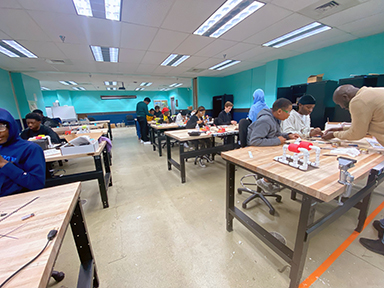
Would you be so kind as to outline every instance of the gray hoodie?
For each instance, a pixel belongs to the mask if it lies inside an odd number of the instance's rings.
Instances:
[[[247,146],[276,146],[281,144],[281,143],[278,137],[281,136],[288,138],[288,133],[282,133],[280,127],[280,120],[276,119],[273,115],[271,109],[262,109],[259,113],[257,117],[257,121],[251,123],[248,128],[247,141]]]

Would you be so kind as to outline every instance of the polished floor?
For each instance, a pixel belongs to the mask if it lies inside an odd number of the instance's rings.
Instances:
[[[225,162],[218,155],[215,162],[206,168],[197,167],[189,160],[186,165],[187,183],[181,184],[178,170],[167,171],[166,154],[161,157],[152,150],[152,146],[140,144],[136,137],[134,127],[113,129],[113,185],[108,192],[110,208],[102,209],[97,181],[83,182],[81,198],[86,201],[83,207],[97,265],[101,288],[119,288],[130,287],[145,288],[162,287],[189,288],[208,287],[217,288],[235,287],[286,288],[289,283],[289,267],[275,254],[235,220],[233,232],[228,233],[225,228]],[[361,234],[311,287],[332,287],[336,288],[365,287],[384,287],[384,257],[366,250],[358,242],[359,237],[377,238],[377,233],[370,224]],[[353,209],[313,238],[310,243],[302,280],[308,277],[352,233],[357,221],[357,210]],[[265,205],[254,200],[245,211],[270,231],[276,231],[283,235],[289,247],[293,248],[300,204],[290,199],[289,191],[282,190],[283,203],[272,203],[277,211],[275,216],[270,216]],[[71,232],[69,227],[54,269],[66,272],[66,278],[60,283],[50,282],[49,287],[66,288],[76,287],[79,263]],[[64,168],[68,173],[93,167],[93,160],[85,158],[66,162]],[[384,185],[375,189],[370,212],[384,201]],[[330,210],[336,203],[319,204],[317,217]],[[236,205],[241,209],[241,203],[248,195],[236,195]],[[239,169],[236,173],[236,184],[245,171]],[[384,218],[382,210],[375,219]],[[174,147],[175,155],[178,149]],[[361,186],[364,182],[356,184]]]

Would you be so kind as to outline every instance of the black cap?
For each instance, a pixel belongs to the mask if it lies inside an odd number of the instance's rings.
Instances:
[[[312,105],[316,104],[316,100],[312,95],[308,94],[307,94],[303,96],[302,96],[298,102],[299,104],[306,105]]]

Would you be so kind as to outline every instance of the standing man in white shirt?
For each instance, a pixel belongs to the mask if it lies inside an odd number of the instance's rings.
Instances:
[[[315,136],[322,136],[322,132],[320,128],[311,128],[311,124],[310,115],[314,108],[316,103],[316,99],[311,95],[308,94],[301,97],[298,102],[298,111],[292,110],[289,117],[285,120],[281,122],[281,128],[283,133],[294,133],[298,134],[302,138],[307,138]]]

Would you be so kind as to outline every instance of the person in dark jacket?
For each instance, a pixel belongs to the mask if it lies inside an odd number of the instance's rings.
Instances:
[[[205,113],[205,108],[202,106],[201,106],[197,109],[196,114],[195,114],[189,119],[186,125],[187,130],[188,129],[195,128],[197,124],[198,124],[200,128],[206,125],[207,121],[208,120],[204,119]]]
[[[62,143],[57,133],[55,132],[49,127],[40,124],[42,120],[40,115],[36,113],[28,113],[25,117],[28,127],[28,128],[22,131],[20,135],[21,139],[27,140],[32,137],[38,136],[39,135],[43,135],[50,136],[52,144],[58,144]]]
[[[230,113],[234,104],[229,101],[227,101],[224,106],[224,110],[220,112],[217,119],[215,119],[215,124],[218,125],[231,125],[231,124],[235,125],[237,122],[233,120],[232,121],[232,117]]]
[[[15,120],[7,110],[0,108],[0,197],[9,195],[15,193],[44,188],[45,182],[45,174],[46,168],[44,154],[40,146],[32,142],[22,140],[19,135],[18,127]]]
[[[159,117],[158,118],[162,116],[162,112],[160,110],[160,106],[156,105],[155,108],[155,114],[154,112],[155,117]]]
[[[141,142],[145,144],[151,144],[148,137],[148,125],[147,121],[146,116],[148,116],[152,117],[153,115],[149,113],[148,108],[148,104],[152,101],[147,96],[144,100],[137,103],[136,108],[137,121],[139,122],[140,128],[141,138]]]
[[[32,111],[32,113],[36,113],[40,115],[42,119],[41,124],[49,127],[54,128],[60,126],[60,125],[59,121],[53,119],[45,116],[43,115],[43,111],[39,109],[36,109]]]
[[[257,116],[257,121],[252,122],[248,127],[248,133],[247,146],[277,146],[285,143],[286,140],[291,139],[297,139],[300,135],[292,133],[282,133],[280,127],[281,122],[288,118],[292,109],[292,105],[291,101],[285,98],[280,98],[274,102],[272,109],[262,109]],[[274,184],[263,178],[256,181],[257,185],[267,193],[275,193],[281,190],[280,189],[279,185]]]

